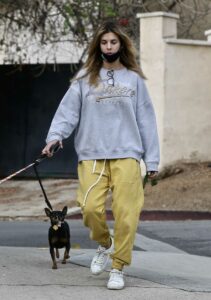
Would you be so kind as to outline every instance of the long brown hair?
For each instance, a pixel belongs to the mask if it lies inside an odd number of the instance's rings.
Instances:
[[[85,75],[81,77],[89,76],[89,85],[97,85],[99,77],[99,72],[103,64],[103,60],[101,56],[101,52],[100,45],[102,36],[107,33],[111,32],[117,35],[120,41],[121,46],[120,53],[120,61],[126,68],[135,72],[139,74],[142,78],[146,78],[145,77],[141,69],[136,60],[136,50],[131,39],[121,27],[118,23],[109,21],[102,24],[97,30],[94,35],[88,49],[88,57],[86,62],[83,67],[86,71]]]

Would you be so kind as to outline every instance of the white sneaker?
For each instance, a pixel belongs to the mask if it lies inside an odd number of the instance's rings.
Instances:
[[[107,265],[109,258],[110,253],[112,253],[114,248],[114,242],[112,236],[111,239],[111,243],[112,243],[110,248],[106,249],[105,247],[99,246],[96,252],[96,254],[92,260],[90,270],[93,275],[98,275],[104,271]]]
[[[125,285],[124,281],[123,272],[116,269],[112,269],[110,273],[110,276],[107,286],[108,289],[118,290],[123,289]]]

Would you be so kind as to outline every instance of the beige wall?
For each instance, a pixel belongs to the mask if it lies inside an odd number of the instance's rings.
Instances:
[[[140,28],[141,36],[140,43],[142,67],[148,79],[147,83],[154,105],[157,117],[158,128],[161,148],[161,168],[177,161],[190,161],[195,162],[211,160],[211,140],[210,136],[211,128],[211,42],[191,40],[180,40],[176,38],[177,33],[176,29],[177,25],[178,15],[158,12],[157,13],[141,14],[137,16],[140,18]]]

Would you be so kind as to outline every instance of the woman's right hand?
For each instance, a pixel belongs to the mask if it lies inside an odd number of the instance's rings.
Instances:
[[[63,148],[63,146],[62,141],[54,140],[50,142],[43,148],[42,153],[42,154],[46,154],[48,157],[52,157],[53,155],[50,150],[52,146],[56,144],[58,141],[59,143],[61,148]]]

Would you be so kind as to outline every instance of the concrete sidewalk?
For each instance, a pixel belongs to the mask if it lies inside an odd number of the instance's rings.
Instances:
[[[124,290],[118,291],[111,291],[106,288],[109,273],[105,272],[97,277],[90,274],[89,270],[90,262],[96,250],[90,249],[72,249],[70,259],[66,265],[58,264],[58,270],[52,270],[49,250],[40,248],[0,247],[0,300],[26,300],[36,299],[43,300],[62,299],[60,300],[72,299],[77,300],[86,298],[86,300],[98,299],[102,300],[106,299],[134,299],[151,300],[198,299],[202,300],[207,299],[211,299],[211,258],[189,254],[176,248],[148,238],[142,236],[140,243],[142,249],[146,245],[146,251],[133,251],[133,258],[132,265],[124,269],[125,274],[126,286]],[[0,218],[8,220],[13,219],[31,219],[32,215],[36,219],[44,217],[43,209],[45,205],[39,190],[36,200],[34,197],[34,189],[40,189],[32,183],[33,195],[30,202],[28,196],[23,199],[16,190],[17,186],[12,186],[10,181],[10,187],[17,196],[13,199],[3,197],[0,205],[1,209]],[[81,209],[72,207],[68,211],[69,216],[79,213]],[[68,201],[75,198],[76,182],[72,183],[72,193]],[[60,205],[62,207],[67,200],[65,195],[65,202],[62,197]],[[2,194],[8,195],[8,190],[2,188]],[[196,242],[200,243],[200,239],[196,238]],[[109,264],[107,272],[111,266]],[[56,201],[51,202],[55,205]],[[47,185],[52,183],[46,182]],[[64,251],[60,251],[62,255]]]
[[[124,290],[118,291],[111,291],[106,288],[109,273],[105,272],[98,276],[91,275],[89,271],[89,265],[96,250],[90,249],[71,250],[71,257],[67,264],[63,266],[59,261],[57,270],[51,270],[51,261],[48,249],[35,248],[7,247],[0,247],[0,265],[1,269],[0,282],[0,298],[5,300],[20,299],[39,299],[43,300],[52,299],[99,299],[148,299],[153,300],[164,299],[210,299],[211,295],[211,258],[192,255],[184,253],[159,253],[136,251],[133,252],[133,261],[130,267],[125,268],[125,274],[126,286]],[[62,257],[63,250],[59,251]]]

